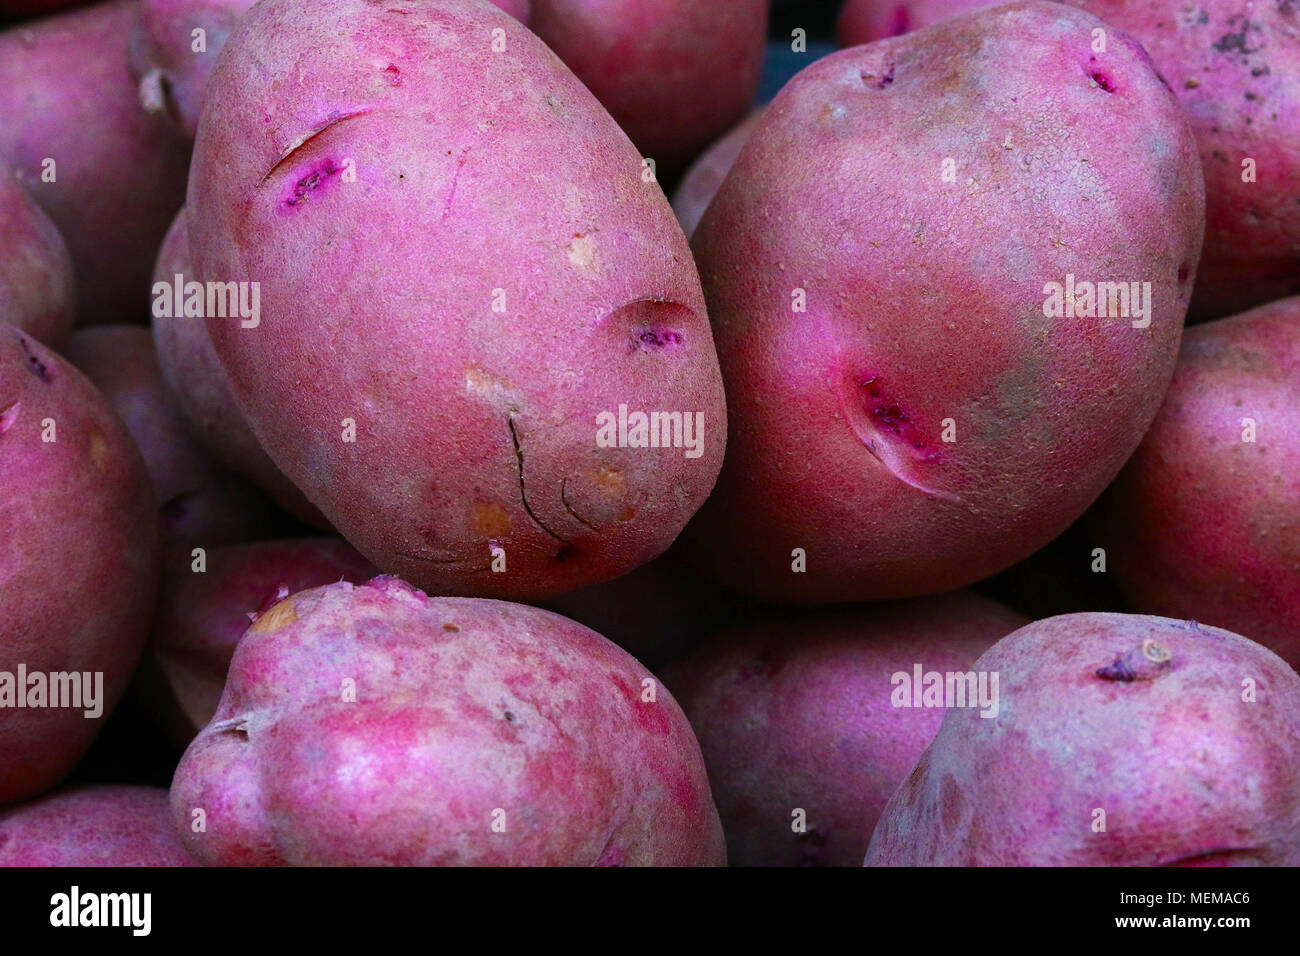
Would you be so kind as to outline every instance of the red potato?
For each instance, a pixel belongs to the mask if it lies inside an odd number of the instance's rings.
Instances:
[[[731,588],[780,602],[823,603],[910,596],[952,589],[995,573],[1046,544],[1079,517],[1120,469],[1154,417],[1173,368],[1199,251],[1204,201],[1195,144],[1180,108],[1137,43],[1114,34],[1104,67],[1089,50],[1094,17],[1053,3],[1022,2],[947,21],[921,32],[832,54],[797,75],[769,106],[692,238],[723,367],[731,426],[726,461],[716,489],[682,540],[696,566]],[[1098,308],[1082,283],[1140,284],[1128,316],[1115,295]],[[1080,281],[1074,315],[1064,312],[1065,290]],[[1112,145],[1121,135],[1133,141],[1118,154]]]
[[[194,437],[225,468],[244,477],[268,493],[280,506],[307,524],[325,531],[330,527],[327,521],[270,459],[249,426],[200,316],[160,316],[156,305],[152,324],[156,355],[162,378]],[[154,278],[155,303],[161,298],[172,298],[178,275],[184,284],[196,279],[189,254],[185,209],[181,210],[170,228],[158,254]]]
[[[147,635],[155,597],[158,555],[157,510],[144,462],[124,426],[91,384],[67,362],[18,329],[0,326],[0,529],[0,696],[0,805],[32,797],[57,783],[89,746],[126,687]],[[67,674],[89,675],[83,682],[64,679]],[[19,694],[28,705],[16,706]]]
[[[733,626],[663,672],[699,738],[726,836],[730,865],[811,865],[860,866],[880,812],[938,731],[944,707],[895,707],[896,675],[911,677],[917,664],[926,672],[966,672],[994,642],[1029,622],[1027,618],[971,593],[957,593],[929,599],[796,612],[765,611]]]
[[[846,0],[838,16],[836,27],[838,42],[843,47],[849,47],[897,36],[932,25],[948,18],[997,4],[1000,0]]]
[[[1165,403],[1138,451],[1094,510],[1095,537],[1106,549],[1115,580],[1135,609],[1226,627],[1268,647],[1300,669],[1300,298],[1290,298],[1235,317],[1189,328]]]
[[[135,83],[127,67],[126,44],[136,13],[135,0],[118,0],[0,32],[0,161],[13,165],[30,194],[60,230],[72,256],[76,274],[79,323],[119,322],[143,314],[154,256],[170,222],[183,201],[188,155],[163,126],[140,110]],[[79,95],[68,96],[74,79]]]
[[[711,489],[722,458],[725,405],[705,308],[688,247],[657,184],[643,180],[641,159],[596,101],[537,38],[490,4],[434,0],[400,12],[359,0],[263,0],[237,26],[213,75],[196,143],[187,219],[195,274],[261,291],[256,324],[208,315],[207,330],[251,428],[274,462],[374,565],[432,591],[538,600],[619,576],[663,553]],[[652,448],[614,433],[614,419],[624,411],[676,416],[682,428]]]
[[[147,655],[152,684],[146,691],[146,700],[171,738],[183,749],[212,718],[220,700],[234,648],[257,615],[292,593],[341,581],[362,582],[374,576],[375,570],[343,540],[328,538],[307,538],[266,541],[215,549],[206,556],[205,570],[199,574],[188,559],[171,563],[163,576],[162,594]]]
[[[183,848],[170,822],[167,790],[146,787],[98,786],[60,790],[25,804],[0,811],[0,866],[32,867],[59,866],[167,867],[196,865]]]
[[[705,211],[748,140],[762,113],[761,109],[753,112],[705,152],[684,174],[672,198],[673,209],[687,237],[692,236]]]
[[[0,252],[0,324],[13,325],[53,348],[62,348],[75,320],[76,290],[72,262],[62,235],[5,165],[0,162],[0,236],[5,237]]]
[[[637,661],[587,628],[540,609],[477,599],[432,599],[394,578],[378,578],[364,586],[338,584],[299,593],[268,609],[239,641],[218,711],[182,757],[172,787],[173,819],[190,853],[206,863],[320,865],[724,865],[723,837],[694,735],[674,700]]]
[[[1235,866],[1300,864],[1300,677],[1272,652],[1234,633],[1189,622],[1122,614],[1072,614],[1037,622],[1003,639],[977,661],[975,671],[998,676],[999,713],[988,719],[972,708],[950,708],[933,743],[885,808],[866,855],[866,865],[1008,866],[1119,865]]]
[[[73,334],[66,357],[93,382],[124,422],[144,457],[160,509],[163,544],[187,550],[195,546],[212,547],[258,538],[277,523],[278,515],[271,502],[246,483],[220,469],[189,435],[184,422],[162,380],[150,330],[140,326],[104,326],[82,329]]]
[[[643,154],[655,160],[662,175],[671,177],[745,115],[757,93],[767,36],[768,0],[557,0],[533,0],[530,26],[564,61],[610,112]]]
[[[1204,255],[1189,313],[1193,321],[1221,317],[1300,292],[1300,6],[1289,0],[1199,0],[1194,5],[1180,0],[1067,0],[1140,40],[1184,106],[1199,146],[1206,179],[1207,216]],[[1252,161],[1254,173],[1242,167]]]

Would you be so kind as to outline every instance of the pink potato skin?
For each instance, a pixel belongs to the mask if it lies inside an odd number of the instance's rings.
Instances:
[[[705,211],[748,140],[762,113],[761,109],[753,112],[702,154],[683,176],[672,197],[672,206],[686,236],[692,236]]]
[[[276,520],[276,511],[270,501],[249,485],[221,470],[191,436],[162,380],[151,334],[146,327],[118,325],[79,329],[73,336],[65,356],[98,388],[127,427],[144,457],[159,505],[163,543],[169,548],[211,547],[254,539]]]
[[[94,866],[133,867],[196,866],[182,846],[172,826],[168,806],[168,791],[158,788],[122,786],[96,786],[61,790],[27,803],[0,811],[0,867]]]
[[[1001,0],[846,0],[839,13],[836,26],[837,38],[841,47],[849,47],[897,36],[932,25],[948,18],[997,4]]]
[[[723,368],[732,429],[719,486],[682,539],[696,565],[731,588],[778,602],[821,603],[911,596],[953,589],[995,573],[1043,546],[1081,514],[1119,470],[1152,420],[1171,375],[1199,252],[1204,200],[1195,145],[1178,104],[1135,41],[1113,34],[1104,66],[1093,61],[1088,47],[1096,19],[1056,3],[1015,3],[823,58],[795,77],[773,101],[700,223],[693,240]],[[1072,275],[1090,282],[1150,282],[1153,308],[1148,326],[1130,318],[1046,317],[1047,285]],[[955,182],[943,182],[944,160],[954,159]],[[1132,148],[1113,150],[1121,131]]]
[[[367,585],[336,584],[299,593],[267,610],[239,641],[216,715],[185,752],[172,783],[172,817],[191,855],[207,863],[277,865],[723,865],[724,840],[695,738],[677,704],[661,686],[650,703],[643,696],[657,681],[630,656],[585,627],[540,609],[481,599],[430,598],[394,578],[378,578]],[[194,810],[204,810],[205,832],[193,832]],[[342,699],[355,681],[355,703]]]
[[[143,314],[153,258],[169,224],[184,198],[188,152],[139,107],[136,86],[127,65],[126,44],[136,13],[135,0],[117,0],[0,32],[0,161],[13,165],[31,195],[61,231],[76,269],[78,320],[82,325],[121,322]],[[43,181],[45,160],[54,159],[55,181]]]
[[[62,349],[71,330],[75,317],[75,279],[70,255],[59,231],[4,164],[0,162],[0,235],[4,238],[0,251],[0,324],[8,324],[23,330],[51,348]]]
[[[1175,865],[1185,866],[1298,865],[1300,853],[1300,677],[1268,649],[1230,632],[1189,622],[1135,615],[1084,613],[1046,619],[1009,635],[981,657],[974,669],[999,674],[1000,714],[987,719],[971,708],[950,708],[933,743],[885,808],[865,859],[866,865],[956,866]],[[1242,700],[1253,687],[1254,702]]]
[[[156,353],[163,379],[195,438],[218,462],[266,491],[279,505],[305,523],[326,531],[330,524],[268,457],[250,428],[201,317],[160,317],[155,309],[152,328]],[[170,228],[159,251],[154,277],[156,294],[170,295],[157,284],[173,287],[178,274],[184,283],[196,279],[189,254],[187,225],[183,208]]]
[[[657,184],[643,180],[641,159],[604,110],[543,44],[510,17],[487,4],[433,0],[400,13],[359,0],[264,0],[241,20],[215,70],[196,142],[187,218],[195,274],[224,281],[261,282],[261,325],[208,317],[208,332],[251,427],[276,464],[368,560],[430,591],[538,600],[617,576],[663,553],[712,488],[724,449],[725,403],[704,303],[688,247]],[[601,447],[598,418],[621,407],[682,412],[704,422],[702,455],[691,459],[683,448]],[[494,30],[507,36],[505,52],[492,52]],[[491,570],[496,551],[505,555],[504,572]],[[355,441],[345,440],[345,422],[355,423]]]
[[[139,17],[131,37],[129,52],[132,69],[140,84],[139,91],[141,104],[147,112],[162,117],[187,141],[194,140],[204,93],[218,55],[238,20],[257,0],[139,0]],[[530,16],[529,0],[490,0],[524,24]],[[204,31],[206,51],[195,53],[193,33],[197,28]]]
[[[929,599],[802,611],[767,611],[735,625],[664,670],[663,675],[697,732],[727,839],[730,865],[773,865],[860,866],[878,816],[937,732],[944,709],[892,707],[892,674],[911,673],[917,663],[926,671],[967,671],[990,645],[1028,622],[1027,618],[973,594],[960,592]],[[794,809],[806,810],[807,832],[792,831]]]
[[[538,0],[534,0],[530,28],[549,45],[610,112],[643,154],[654,159],[661,174],[668,178],[681,171],[700,152],[745,116],[758,90],[768,26],[768,0]]]
[[[1204,252],[1189,315],[1195,321],[1231,315],[1300,292],[1300,6],[1289,0],[1199,0],[1194,4],[1173,0],[1067,0],[1140,40],[1185,107],[1200,149],[1206,181],[1207,220]],[[1243,182],[1242,161],[1250,157],[1256,161],[1256,182]]]
[[[1097,542],[1106,548],[1114,576],[1134,609],[1228,627],[1269,648],[1300,669],[1300,298],[1291,298],[1227,319],[1192,327],[1186,334],[1170,390],[1151,430],[1116,482],[1101,499],[1092,516]],[[1254,442],[1246,441],[1245,418],[1254,422]]]
[[[255,616],[291,593],[344,580],[358,582],[370,579],[376,571],[343,540],[331,538],[302,538],[258,542],[210,550],[204,573],[196,573],[188,560],[170,564],[163,576],[162,593],[146,658],[152,681],[145,698],[173,740],[183,749],[213,717],[221,696],[234,649]]]
[[[127,685],[147,635],[156,592],[158,552],[157,508],[141,456],[123,425],[92,385],[66,361],[11,325],[0,327],[0,529],[0,671],[16,677],[20,663],[28,673],[102,672],[102,717],[86,718],[84,707],[0,707],[0,805],[26,799],[52,787],[88,748]]]

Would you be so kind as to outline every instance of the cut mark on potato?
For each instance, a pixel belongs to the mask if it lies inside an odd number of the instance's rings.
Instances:
[[[933,444],[925,439],[908,412],[886,389],[884,378],[876,373],[842,376],[840,387],[840,405],[847,421],[865,447],[895,478],[927,495],[960,504],[960,497],[932,487],[915,473],[918,467],[937,461],[940,454]]]
[[[19,342],[24,355],[24,361],[28,370],[42,381],[47,382],[51,381],[50,369],[32,350],[28,341],[25,337],[19,335]]]
[[[212,734],[236,733],[248,739],[249,735],[248,726],[250,715],[244,714],[211,724],[208,729]]]
[[[586,520],[574,510],[567,498],[567,477],[561,480],[560,495],[561,501],[567,511],[573,518],[586,527],[594,532],[598,532],[599,529]]]
[[[0,436],[9,431],[17,419],[21,410],[21,402],[15,402],[0,411]]]
[[[261,179],[262,185],[298,152],[306,147],[311,141],[333,127],[348,120],[367,115],[372,111],[368,109],[364,109],[343,113],[333,113],[315,127],[297,138],[281,153],[280,157]]]
[[[524,457],[514,417],[508,415],[507,422],[512,440],[517,462],[518,481],[522,506],[529,517],[539,528],[563,546],[555,556],[557,559],[567,556],[569,542],[557,534],[541,521],[533,510],[528,500],[526,486]]]

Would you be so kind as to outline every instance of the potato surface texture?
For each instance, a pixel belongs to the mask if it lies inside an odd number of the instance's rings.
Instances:
[[[437,0],[401,9],[361,0],[265,0],[241,20],[223,51],[210,84],[196,142],[187,213],[193,268],[206,281],[260,282],[261,324],[207,316],[212,342],[255,434],[277,465],[341,533],[377,566],[431,591],[536,599],[622,575],[664,551],[713,486],[725,442],[725,404],[705,308],[688,247],[657,184],[643,174],[641,158],[610,117],[549,50],[513,18],[484,2]],[[677,447],[604,447],[598,443],[598,418],[622,410],[678,414]],[[685,424],[703,422],[697,455],[685,447]]]
[[[393,578],[378,578],[366,585],[336,584],[299,593],[271,607],[255,621],[237,646],[219,710],[183,756],[172,786],[172,816],[191,854],[208,863],[320,865],[722,865],[725,861],[724,841],[695,736],[672,696],[629,655],[585,627],[540,609],[481,599],[431,598]],[[203,833],[191,825],[202,810]]]
[[[1113,478],[1150,424],[1171,375],[1196,268],[1203,223],[1203,185],[1194,141],[1181,109],[1136,42],[1112,33],[1107,54],[1090,52],[1096,19],[1060,4],[1014,3],[825,57],[796,76],[769,106],[692,237],[723,367],[732,432],[717,489],[687,533],[693,559],[726,585],[771,600],[810,603],[902,597],[953,589],[999,571],[1047,543],[1079,516]],[[1113,295],[1084,299],[1082,286],[1065,313],[1066,289],[1073,283],[1114,284]],[[1118,295],[1138,287],[1126,314]]]

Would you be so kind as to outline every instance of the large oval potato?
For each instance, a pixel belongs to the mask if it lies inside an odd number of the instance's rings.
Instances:
[[[505,13],[485,3],[436,0],[403,10],[357,0],[264,0],[240,21],[224,50],[209,87],[195,148],[187,217],[194,271],[206,280],[235,283],[260,283],[260,321],[207,317],[213,344],[261,446],[335,527],[374,564],[433,591],[537,599],[617,576],[662,553],[712,488],[725,446],[725,405],[709,326],[690,252],[664,197],[613,120],[543,44]],[[640,447],[635,421],[620,435],[622,415],[657,412],[656,447]]]
[[[1092,516],[1098,543],[1106,547],[1113,573],[1126,597],[1138,610],[1196,620],[1237,632],[1268,647],[1300,670],[1300,298],[1291,298],[1227,319],[1192,327],[1186,334],[1174,377],[1160,414],[1130,462],[1099,503]]]
[[[0,32],[0,161],[14,166],[30,194],[62,232],[76,270],[78,321],[85,325],[127,321],[143,314],[154,256],[170,222],[184,199],[187,150],[139,106],[136,84],[127,65],[127,44],[136,14],[136,0],[115,0]]]
[[[1179,106],[1135,41],[1112,34],[1108,54],[1090,52],[1096,18],[1057,4],[1024,1],[947,21],[920,32],[831,54],[801,72],[769,106],[692,238],[723,363],[731,430],[723,476],[683,542],[699,565],[731,587],[779,601],[822,602],[899,597],[957,588],[1000,570],[1045,544],[1081,514],[1119,470],[1156,413],[1174,364],[1204,227],[1203,187],[1194,140]]]
[[[299,593],[269,608],[253,623],[235,650],[224,694],[213,720],[189,746],[171,786],[173,818],[192,856],[213,864],[368,865],[718,865],[725,862],[723,839],[697,742],[677,703],[637,661],[589,629],[541,609],[478,599],[432,599],[394,578],[378,578],[366,585],[336,584]]]
[[[1297,865],[1300,861],[1300,677],[1269,650],[1237,634],[1188,622],[1136,615],[1085,613],[1055,617],[1027,626],[999,641],[974,664],[975,672],[997,678],[998,709],[992,717],[970,707],[950,707],[932,744],[884,810],[865,858],[866,865],[1009,866],[1178,866]]]
[[[1023,616],[977,595],[961,592],[934,598],[810,610],[759,612],[725,630],[662,672],[698,736],[726,836],[730,865],[781,865],[860,866],[880,812],[938,731],[944,712],[942,701],[926,703],[920,686],[915,696],[900,697],[900,673],[910,682],[918,666],[925,675],[965,674],[989,646],[1028,622]]]
[[[0,805],[27,798],[51,787],[69,770],[94,739],[128,683],[148,633],[156,591],[159,541],[157,509],[146,468],[128,432],[94,387],[68,363],[16,328],[0,325],[0,564],[0,781]],[[27,706],[16,705],[20,693]]]

